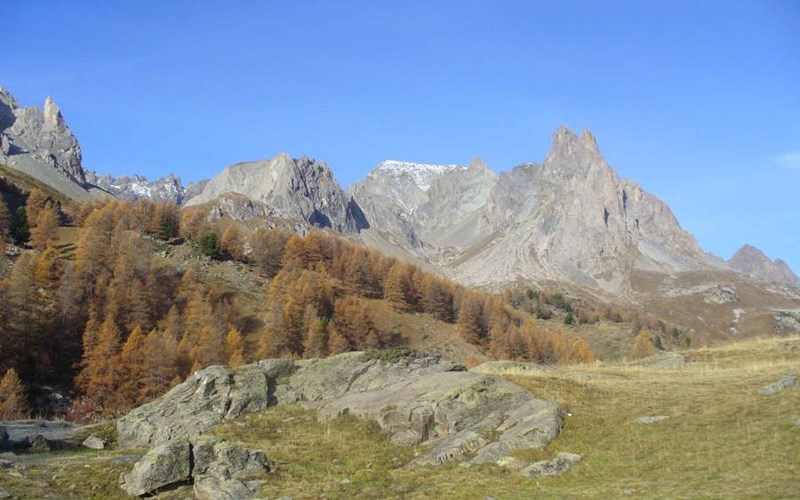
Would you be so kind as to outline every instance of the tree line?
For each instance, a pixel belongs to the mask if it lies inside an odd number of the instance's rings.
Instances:
[[[550,363],[591,361],[594,357],[587,343],[536,327],[533,316],[510,306],[502,297],[467,289],[414,266],[328,233],[313,230],[305,236],[267,227],[250,230],[226,220],[209,221],[206,213],[197,209],[179,209],[175,204],[146,201],[99,200],[68,211],[36,189],[13,213],[0,201],[0,243],[10,242],[31,247],[9,262],[0,282],[0,372],[31,384],[73,386],[80,394],[73,407],[73,418],[118,414],[158,396],[197,369],[213,364],[240,364],[267,357],[322,357],[346,351],[390,347],[403,342],[397,333],[384,331],[374,323],[372,302],[385,301],[401,313],[430,314],[439,321],[456,324],[463,339],[488,351],[493,357]],[[208,280],[202,268],[206,258],[235,261],[269,279],[258,306],[258,318],[244,311],[241,294]],[[202,257],[174,263],[160,254],[164,248],[176,248],[191,244]],[[59,226],[74,225],[73,240],[64,241],[59,234]],[[13,388],[19,401],[18,386],[12,379],[6,385]],[[0,411],[9,397],[3,396],[0,383]]]

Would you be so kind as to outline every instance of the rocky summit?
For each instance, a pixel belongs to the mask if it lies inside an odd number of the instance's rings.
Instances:
[[[328,228],[345,233],[354,232],[367,227],[367,223],[357,205],[344,192],[335,180],[332,172],[325,162],[318,162],[307,157],[295,159],[284,153],[269,159],[232,165],[206,183],[201,192],[186,202],[186,206],[211,204],[221,196],[230,193],[237,193],[268,208],[268,216],[300,220],[315,226]]]
[[[800,286],[800,278],[794,274],[790,267],[781,259],[772,260],[768,257],[760,250],[750,245],[743,245],[731,258],[727,263],[733,268],[749,276],[762,281],[784,283],[797,286]]]
[[[580,136],[561,126],[553,135],[551,149],[541,164],[527,163],[497,176],[479,159],[464,167],[427,169],[426,183],[422,186],[411,172],[425,168],[412,164],[398,164],[389,170],[381,164],[351,190],[378,235],[372,239],[378,243],[402,245],[407,252],[442,269],[445,273],[464,283],[481,286],[499,286],[521,279],[527,281],[559,280],[617,293],[629,292],[631,271],[635,268],[665,272],[670,272],[723,267],[724,262],[702,251],[692,236],[682,229],[668,207],[633,181],[623,180],[605,161],[592,134],[585,130]]]
[[[82,151],[77,139],[68,127],[59,107],[52,98],[47,97],[42,108],[34,107],[21,107],[16,99],[5,89],[0,86],[0,163],[9,165],[75,199],[83,200],[91,196],[85,186],[85,175],[82,165]]]

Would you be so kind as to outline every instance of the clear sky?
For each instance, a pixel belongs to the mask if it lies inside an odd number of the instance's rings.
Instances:
[[[411,1],[79,1],[4,0],[0,38],[0,82],[24,103],[41,105],[46,95],[53,95],[82,144],[86,168],[115,174],[140,173],[152,178],[172,171],[188,182],[210,176],[233,162],[272,156],[280,151],[327,160],[344,186],[358,180],[383,159],[462,164],[479,155],[496,171],[544,158],[553,132],[560,123],[576,130],[590,128],[610,165],[665,201],[704,248],[726,258],[746,241],[800,269],[800,1],[711,1]]]

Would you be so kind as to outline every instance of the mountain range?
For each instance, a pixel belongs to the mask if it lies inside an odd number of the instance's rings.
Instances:
[[[551,149],[541,163],[526,163],[498,175],[478,157],[467,165],[435,165],[385,160],[355,185],[342,189],[326,162],[282,153],[268,159],[232,164],[211,179],[185,187],[173,174],[151,182],[137,175],[116,178],[83,170],[80,146],[55,102],[48,96],[42,108],[20,106],[7,90],[0,88],[0,162],[23,172],[78,201],[107,196],[133,200],[141,198],[171,201],[183,206],[208,208],[210,216],[236,219],[279,218],[336,231],[426,267],[467,285],[498,290],[512,284],[543,286],[555,283],[607,297],[641,300],[650,288],[636,284],[661,282],[660,296],[683,295],[662,284],[687,276],[703,275],[702,284],[685,284],[686,293],[737,280],[768,286],[782,301],[800,299],[800,280],[783,260],[771,260],[753,246],[745,245],[728,262],[704,251],[677,220],[667,205],[633,181],[624,179],[604,160],[594,136],[586,129],[579,135],[561,126],[553,133]]]

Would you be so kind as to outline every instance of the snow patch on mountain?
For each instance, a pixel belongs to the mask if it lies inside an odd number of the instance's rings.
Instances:
[[[391,160],[387,160],[378,165],[378,170],[396,177],[409,177],[418,188],[423,191],[428,191],[434,178],[450,171],[463,168],[455,164],[440,165],[434,164],[428,164]]]

